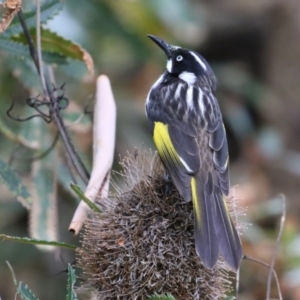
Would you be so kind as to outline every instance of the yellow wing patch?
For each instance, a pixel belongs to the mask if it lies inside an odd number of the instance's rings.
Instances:
[[[160,122],[154,122],[154,126],[153,139],[159,153],[163,159],[170,160],[174,162],[176,164],[181,164],[180,159],[172,142],[169,134],[168,125],[164,124]]]
[[[200,227],[201,225],[201,211],[199,203],[200,203],[201,199],[199,199],[199,196],[197,192],[197,188],[196,183],[197,185],[196,179],[197,178],[193,177],[191,179],[191,188],[192,196],[193,206],[196,218],[197,218],[197,223]]]
[[[230,220],[230,214],[228,208],[226,199],[224,195],[223,194],[222,199],[224,205],[226,216],[226,218]],[[234,231],[233,227],[232,222],[229,222],[231,234],[233,234],[233,229]]]

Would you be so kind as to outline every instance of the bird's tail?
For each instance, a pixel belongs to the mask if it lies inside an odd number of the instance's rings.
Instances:
[[[219,189],[215,189],[212,193],[207,193],[201,183],[201,180],[197,180],[197,177],[192,177],[191,182],[192,197],[195,219],[195,245],[196,251],[205,267],[210,269],[214,267],[218,259],[219,255],[236,271],[239,267],[242,256],[242,251],[240,239],[229,215],[224,197]]]
[[[205,193],[203,186],[200,182],[196,177],[191,177],[191,186],[193,206],[194,211],[195,223],[194,229],[195,243],[195,247],[196,251],[200,258],[202,263],[208,268],[210,269],[214,267],[216,263],[219,256],[219,248],[218,237],[215,228],[214,224],[213,201],[212,197]]]
[[[218,236],[220,253],[223,258],[234,270],[238,270],[243,254],[241,242],[235,227],[231,219],[229,214],[224,196],[220,193],[221,194],[215,195],[216,211],[215,224],[215,228]]]

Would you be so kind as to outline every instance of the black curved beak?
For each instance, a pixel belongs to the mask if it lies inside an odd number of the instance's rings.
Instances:
[[[172,46],[167,43],[161,39],[153,35],[148,34],[147,36],[153,41],[164,51],[168,58],[171,56],[171,52]]]

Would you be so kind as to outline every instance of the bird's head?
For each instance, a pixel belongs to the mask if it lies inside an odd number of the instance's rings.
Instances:
[[[183,80],[189,83],[194,83],[198,79],[204,76],[214,76],[211,68],[207,62],[201,55],[194,51],[169,44],[157,37],[152,35],[147,36],[158,45],[165,53],[167,57],[167,63],[166,67],[168,72],[173,75],[178,77]]]

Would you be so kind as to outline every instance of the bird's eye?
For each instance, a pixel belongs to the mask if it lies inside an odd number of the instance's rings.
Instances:
[[[177,62],[182,61],[183,57],[180,55],[179,54],[176,58],[176,61],[179,61]]]

